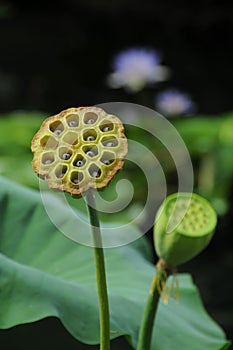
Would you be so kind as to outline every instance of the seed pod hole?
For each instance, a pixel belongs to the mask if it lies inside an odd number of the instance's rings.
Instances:
[[[84,146],[83,148],[84,154],[85,152],[87,156],[92,158],[96,156],[98,153],[98,148],[95,146]]]
[[[86,161],[84,157],[80,154],[78,154],[75,158],[74,162],[73,163],[74,166],[79,167],[83,167],[85,165]]]
[[[72,155],[72,151],[69,149],[63,147],[59,149],[59,157],[63,160],[68,160],[70,159]]]
[[[42,157],[42,164],[47,165],[52,164],[54,161],[54,156],[52,152],[46,152],[48,153],[44,153]]]
[[[99,167],[95,164],[93,164],[89,167],[88,171],[91,177],[94,178],[99,178],[101,175],[101,171]]]
[[[109,152],[104,152],[100,160],[103,164],[108,165],[112,164],[115,160],[115,155],[113,153]]]
[[[108,147],[115,147],[119,144],[118,143],[117,139],[113,136],[108,136],[110,137],[104,137],[101,142],[102,142],[103,146]]]
[[[96,114],[92,112],[86,112],[84,116],[84,122],[85,124],[89,124],[89,125],[93,124],[97,121],[98,117],[97,114]]]
[[[50,129],[54,134],[59,135],[64,131],[64,127],[62,123],[63,122],[57,121],[53,121],[55,122],[52,122],[49,126]]]
[[[75,145],[78,144],[78,137],[77,133],[73,132],[68,132],[64,135],[63,140],[63,141],[71,145]]]
[[[170,208],[174,209],[172,212],[172,220],[177,223],[179,223],[178,229],[182,231],[186,231],[190,234],[196,235],[200,230],[205,230],[208,226],[210,224],[210,220],[207,219],[209,214],[207,210],[202,206],[200,204],[196,199],[192,198],[182,198],[176,203],[169,203]],[[202,209],[200,212],[200,207]]]
[[[72,183],[76,185],[80,184],[84,177],[84,176],[82,172],[78,172],[74,171],[73,173],[72,171],[70,178]]]
[[[100,130],[103,132],[108,132],[113,130],[114,128],[114,127],[113,123],[107,120],[103,122],[100,126]]]
[[[43,137],[40,141],[40,143],[43,148],[50,149],[56,149],[57,145],[58,147],[58,142],[51,136],[46,135],[46,136]]]
[[[79,123],[79,118],[77,114],[70,114],[72,115],[68,115],[66,118],[67,123],[69,127],[74,128],[74,127],[78,127]]]
[[[97,136],[97,134],[95,130],[94,129],[90,129],[90,130],[85,131],[83,135],[84,142],[85,141],[92,142],[96,140]]]
[[[64,176],[67,170],[67,166],[63,165],[59,165],[56,170],[55,173],[55,174],[58,179],[62,179]]]

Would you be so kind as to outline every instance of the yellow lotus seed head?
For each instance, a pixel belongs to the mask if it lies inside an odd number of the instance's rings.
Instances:
[[[103,109],[96,107],[81,107],[77,108],[69,108],[54,116],[49,117],[42,123],[41,127],[32,140],[32,151],[34,155],[32,163],[33,168],[36,173],[47,181],[50,188],[68,192],[75,196],[79,196],[90,188],[99,189],[105,188],[117,172],[123,167],[124,161],[128,148],[127,140],[124,134],[124,128],[122,123],[118,117],[106,113]]]

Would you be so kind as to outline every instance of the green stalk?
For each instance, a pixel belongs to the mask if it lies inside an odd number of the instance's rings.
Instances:
[[[161,258],[156,265],[156,271],[152,281],[149,293],[145,307],[141,324],[138,341],[137,350],[150,350],[153,330],[154,321],[159,301],[160,295],[165,285],[167,279],[170,273],[168,269],[167,271],[168,266]]]
[[[110,325],[109,306],[108,299],[106,278],[104,256],[104,251],[102,247],[102,241],[99,221],[98,212],[96,208],[94,195],[92,190],[88,190],[86,196],[86,202],[90,220],[93,237],[94,247],[94,253],[96,273],[96,278],[97,284],[99,305],[100,323],[100,350],[110,350]]]

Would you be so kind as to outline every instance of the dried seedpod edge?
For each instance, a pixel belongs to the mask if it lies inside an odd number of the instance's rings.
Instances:
[[[114,115],[106,113],[102,108],[94,107],[75,107],[64,110],[61,112],[44,120],[39,130],[35,135],[33,139],[31,148],[34,155],[32,162],[32,166],[36,174],[40,177],[46,180],[50,188],[68,192],[75,197],[79,197],[90,188],[97,189],[101,189],[105,188],[115,175],[123,166],[125,157],[128,151],[128,145],[126,137],[124,134],[124,127],[119,118]]]

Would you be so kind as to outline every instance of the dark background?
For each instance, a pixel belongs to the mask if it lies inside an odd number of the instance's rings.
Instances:
[[[106,86],[106,77],[110,73],[112,59],[119,51],[134,46],[142,46],[157,49],[162,55],[164,64],[173,71],[170,80],[161,84],[155,89],[147,89],[152,102],[156,91],[170,87],[176,87],[190,94],[196,103],[201,114],[218,114],[233,111],[233,44],[233,4],[227,0],[215,1],[206,0],[198,1],[171,1],[161,0],[157,1],[107,0],[68,0],[51,3],[46,1],[35,2],[17,1],[0,1],[0,114],[20,109],[29,110],[37,110],[50,114],[72,106],[89,105],[113,101],[138,102],[138,94],[126,94],[123,89],[111,90]],[[201,292],[207,310],[226,330],[228,337],[233,338],[232,321],[233,306],[232,263],[232,243],[226,240],[226,227],[231,227],[233,212],[232,207],[225,218],[220,219],[218,231],[222,234],[215,237],[207,252],[188,264],[184,265],[180,270],[191,272]],[[17,327],[13,330],[0,332],[4,349],[15,349],[18,343],[22,344],[27,339],[24,349],[35,348],[35,342],[47,350],[51,347],[75,349],[78,345],[55,320],[45,320],[31,325]]]
[[[0,72],[1,112],[17,109],[41,110],[51,113],[66,107],[114,101],[137,102],[137,95],[126,95],[123,90],[110,90],[106,85],[106,76],[110,72],[112,59],[121,50],[133,46],[144,46],[157,49],[162,53],[163,63],[171,68],[172,74],[170,81],[159,85],[159,89],[174,86],[190,93],[197,104],[201,113],[220,113],[233,109],[232,89],[233,85],[233,71],[232,67],[233,57],[232,39],[233,27],[233,3],[225,0],[218,1],[202,0],[197,1],[147,0],[142,1],[122,0],[67,0],[54,2],[44,1],[37,2],[17,1],[9,1],[1,2],[0,11]]]

